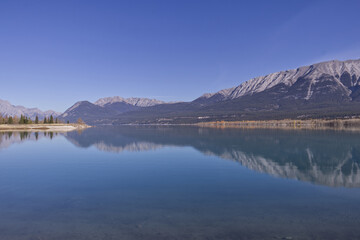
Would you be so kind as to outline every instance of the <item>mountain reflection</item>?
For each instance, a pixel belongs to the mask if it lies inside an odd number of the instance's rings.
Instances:
[[[268,130],[252,129],[254,130],[200,128],[194,127],[152,127],[92,128],[80,134],[73,132],[67,134],[66,138],[79,147],[85,147],[94,146],[100,150],[113,152],[130,151],[145,151],[167,146],[191,146],[205,154],[218,156],[224,159],[233,160],[250,169],[275,176],[330,186],[360,187],[360,173],[359,169],[360,161],[360,134],[351,132],[323,131],[302,131]]]
[[[350,132],[297,130],[291,131],[287,130],[241,129],[223,129],[188,127],[125,126],[121,127],[90,128],[81,133],[71,132],[64,134],[66,138],[76,146],[84,148],[93,146],[102,151],[119,153],[123,151],[147,151],[156,149],[166,146],[190,146],[207,155],[213,155],[237,162],[249,169],[279,177],[299,180],[329,186],[360,187],[360,133]],[[19,134],[10,136],[4,132],[0,138],[0,148],[18,141],[22,141]],[[26,138],[33,141],[37,138],[32,134]],[[48,135],[39,137],[53,137]]]

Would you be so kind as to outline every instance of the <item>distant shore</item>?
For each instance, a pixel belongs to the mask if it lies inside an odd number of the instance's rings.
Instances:
[[[360,117],[355,119],[318,119],[296,120],[287,119],[281,120],[270,120],[248,121],[226,121],[204,122],[200,122],[195,125],[206,127],[227,128],[225,127],[234,128],[267,128],[290,129],[326,129],[349,130],[360,130]]]
[[[50,131],[57,132],[66,132],[85,129],[90,127],[89,125],[83,124],[0,124],[0,131],[47,131],[52,132]]]

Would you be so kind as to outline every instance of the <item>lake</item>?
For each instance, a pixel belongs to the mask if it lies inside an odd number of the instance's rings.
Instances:
[[[57,133],[32,133],[6,132],[0,133],[0,240],[37,240],[62,239],[73,240],[152,239],[156,240],[171,239],[335,239],[360,239],[360,132],[333,131],[244,129],[155,126],[126,126],[122,127],[94,127],[81,132]]]

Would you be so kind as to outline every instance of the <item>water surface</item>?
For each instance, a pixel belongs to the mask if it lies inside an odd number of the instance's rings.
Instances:
[[[65,134],[45,133],[0,133],[0,239],[90,239],[292,239],[360,239],[360,134],[355,132],[325,131],[305,131],[221,129],[186,127],[107,127],[88,129],[82,132],[72,132]]]

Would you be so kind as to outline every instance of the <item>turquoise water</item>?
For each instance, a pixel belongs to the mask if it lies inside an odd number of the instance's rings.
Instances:
[[[28,240],[55,239],[201,239],[360,239],[360,134],[355,132],[290,130],[251,130],[184,127],[108,127],[88,129],[82,132],[72,132],[64,134],[46,133],[0,133],[0,239],[24,239]]]

